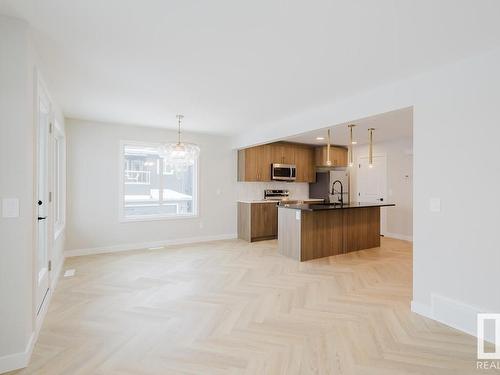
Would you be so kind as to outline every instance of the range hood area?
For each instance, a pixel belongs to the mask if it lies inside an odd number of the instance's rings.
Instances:
[[[338,160],[332,160],[332,151],[335,151],[339,148],[336,146],[331,146],[331,133],[330,129],[327,129],[327,145],[321,150],[318,152],[323,152],[323,157],[317,158],[319,156],[315,157],[323,162],[315,165],[316,172],[342,171],[346,171],[346,165],[342,165]]]

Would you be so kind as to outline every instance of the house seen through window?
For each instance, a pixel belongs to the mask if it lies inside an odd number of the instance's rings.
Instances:
[[[179,170],[165,162],[159,153],[156,145],[125,143],[122,146],[122,163],[123,167],[122,176],[122,194],[121,198],[122,210],[122,219],[134,219],[163,218],[189,216],[197,215],[197,193],[196,189],[197,169],[197,162]]]

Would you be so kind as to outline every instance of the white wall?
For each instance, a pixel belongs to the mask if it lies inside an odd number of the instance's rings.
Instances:
[[[255,128],[234,140],[234,147],[242,147],[299,133],[330,124],[343,123],[387,111],[414,106],[414,212],[413,221],[414,257],[413,310],[475,335],[476,311],[500,312],[500,295],[495,286],[500,285],[500,254],[497,236],[500,214],[499,205],[495,199],[500,182],[497,143],[500,138],[500,117],[498,109],[500,80],[500,49],[445,66],[422,75],[390,84],[283,119],[278,122]],[[430,212],[429,202],[432,197],[441,198],[442,212]]]
[[[401,138],[384,142],[376,142],[375,140],[373,151],[375,155],[385,155],[387,163],[387,201],[391,203],[395,203],[396,207],[382,208],[385,213],[385,227],[383,232],[386,236],[408,240],[412,240],[413,228],[413,143],[412,138]],[[354,167],[351,173],[351,196],[354,201],[357,201],[357,176],[358,168]],[[353,148],[354,161],[361,156],[368,156],[368,145],[360,145]],[[409,124],[401,124],[404,126]]]
[[[33,345],[36,339],[36,314],[34,290],[35,256],[35,218],[36,202],[35,187],[36,183],[35,156],[36,131],[34,110],[37,78],[41,77],[37,55],[31,43],[29,26],[23,21],[7,17],[0,16],[0,102],[0,198],[18,198],[20,203],[20,216],[16,218],[0,218],[0,372],[22,367],[28,363]],[[50,242],[54,249],[49,249],[49,257],[56,266],[60,265],[63,259],[61,250],[64,246],[64,230],[57,240]],[[56,103],[52,101],[52,113],[57,118],[64,129],[64,121]],[[51,274],[53,287],[57,276],[55,268]],[[48,227],[52,228],[50,218]]]
[[[199,187],[199,217],[195,218],[138,222],[119,222],[118,218],[119,196],[119,146],[120,140],[163,142],[176,140],[176,132],[162,129],[91,122],[92,121],[66,120],[68,163],[68,200],[66,248],[71,255],[100,251],[126,249],[152,243],[164,243],[205,239],[227,238],[236,236],[236,152],[230,148],[230,141],[227,137],[188,133],[183,133],[183,140],[196,143],[201,147],[199,167],[200,174]]]
[[[20,21],[0,16],[0,100],[0,198],[18,198],[20,202],[20,216],[16,218],[0,218],[0,301],[0,358],[25,351],[33,330],[32,260],[33,254],[34,205],[33,176],[34,169],[33,152],[34,129],[33,124],[33,72],[31,63],[30,46],[27,24]]]

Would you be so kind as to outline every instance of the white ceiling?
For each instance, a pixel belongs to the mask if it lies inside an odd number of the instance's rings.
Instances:
[[[0,0],[0,13],[26,19],[32,26],[35,45],[42,60],[42,67],[53,94],[68,117],[175,128],[175,113],[185,113],[185,127],[190,130],[231,134],[343,97],[364,89],[421,72],[436,66],[498,46],[500,41],[500,2],[496,0],[348,0],[280,0],[255,0],[249,1],[219,0],[204,1],[182,0]]]
[[[413,136],[413,109],[411,107],[384,113],[346,123],[323,128],[282,139],[287,141],[317,145],[321,145],[326,144],[327,134],[327,129],[330,128],[331,132],[331,143],[337,145],[343,145],[347,146],[349,143],[349,131],[348,124],[353,124],[357,125],[353,129],[353,139],[359,145],[368,143],[368,128],[374,128],[373,134],[374,142],[380,142],[403,138],[404,137],[409,138]],[[324,140],[317,140],[316,137],[324,137]]]

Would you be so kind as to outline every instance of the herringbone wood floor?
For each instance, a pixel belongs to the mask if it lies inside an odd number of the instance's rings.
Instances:
[[[384,238],[380,248],[301,263],[278,255],[276,240],[250,244],[235,240],[74,258],[66,259],[65,268],[76,268],[76,277],[60,279],[29,367],[18,373],[55,374],[281,374],[471,374],[476,367],[476,339],[410,312],[412,272],[412,252],[410,243]]]

